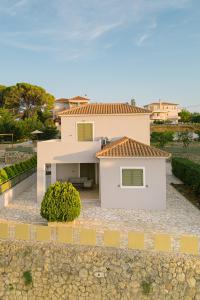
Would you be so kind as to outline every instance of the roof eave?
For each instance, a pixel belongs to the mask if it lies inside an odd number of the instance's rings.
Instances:
[[[120,159],[136,159],[143,158],[162,159],[167,159],[171,157],[171,153],[169,156],[97,156],[99,155],[95,156],[100,159],[100,158],[111,159],[109,158]]]
[[[149,115],[153,112],[134,112],[136,113],[132,113],[116,114],[117,113],[113,114],[65,114],[63,113],[58,115],[61,117],[71,117],[69,116],[75,117],[80,116],[78,117],[89,116],[120,116],[118,115],[122,116],[126,116],[129,115],[127,116],[138,115]]]

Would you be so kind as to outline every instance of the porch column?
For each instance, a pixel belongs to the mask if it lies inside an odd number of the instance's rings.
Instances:
[[[51,164],[51,184],[53,184],[57,181],[56,172],[56,164],[54,163],[55,164]]]
[[[46,187],[46,179],[45,168],[45,164],[39,164],[38,162],[37,171],[37,202],[41,202],[45,193]]]

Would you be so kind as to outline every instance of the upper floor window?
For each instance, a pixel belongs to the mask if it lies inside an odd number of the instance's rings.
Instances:
[[[122,167],[121,170],[121,187],[124,188],[144,188],[145,186],[144,172],[144,168],[142,167]]]
[[[85,123],[77,123],[77,137],[78,141],[93,141],[93,123],[87,123],[83,122]]]

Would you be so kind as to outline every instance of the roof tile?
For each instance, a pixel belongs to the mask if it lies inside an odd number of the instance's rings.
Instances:
[[[96,157],[100,158],[101,157],[162,157],[167,158],[171,155],[169,153],[154,147],[139,142],[127,137],[124,137],[107,145],[100,151],[96,153]]]
[[[125,103],[99,103],[97,104],[89,104],[83,105],[79,107],[75,107],[64,111],[60,113],[60,116],[77,115],[110,115],[115,114],[113,115],[124,114],[147,113],[150,113],[150,111],[146,109],[138,107]]]

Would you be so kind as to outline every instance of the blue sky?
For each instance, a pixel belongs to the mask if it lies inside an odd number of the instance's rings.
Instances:
[[[156,99],[163,99],[180,103],[184,106],[196,111],[199,107],[191,105],[200,105],[200,0],[71,0],[0,0],[0,84],[11,85],[17,82],[28,82],[42,86],[57,97],[68,97],[87,94],[89,98],[101,102],[108,101],[112,102],[125,101],[135,98],[138,105],[142,105]]]

